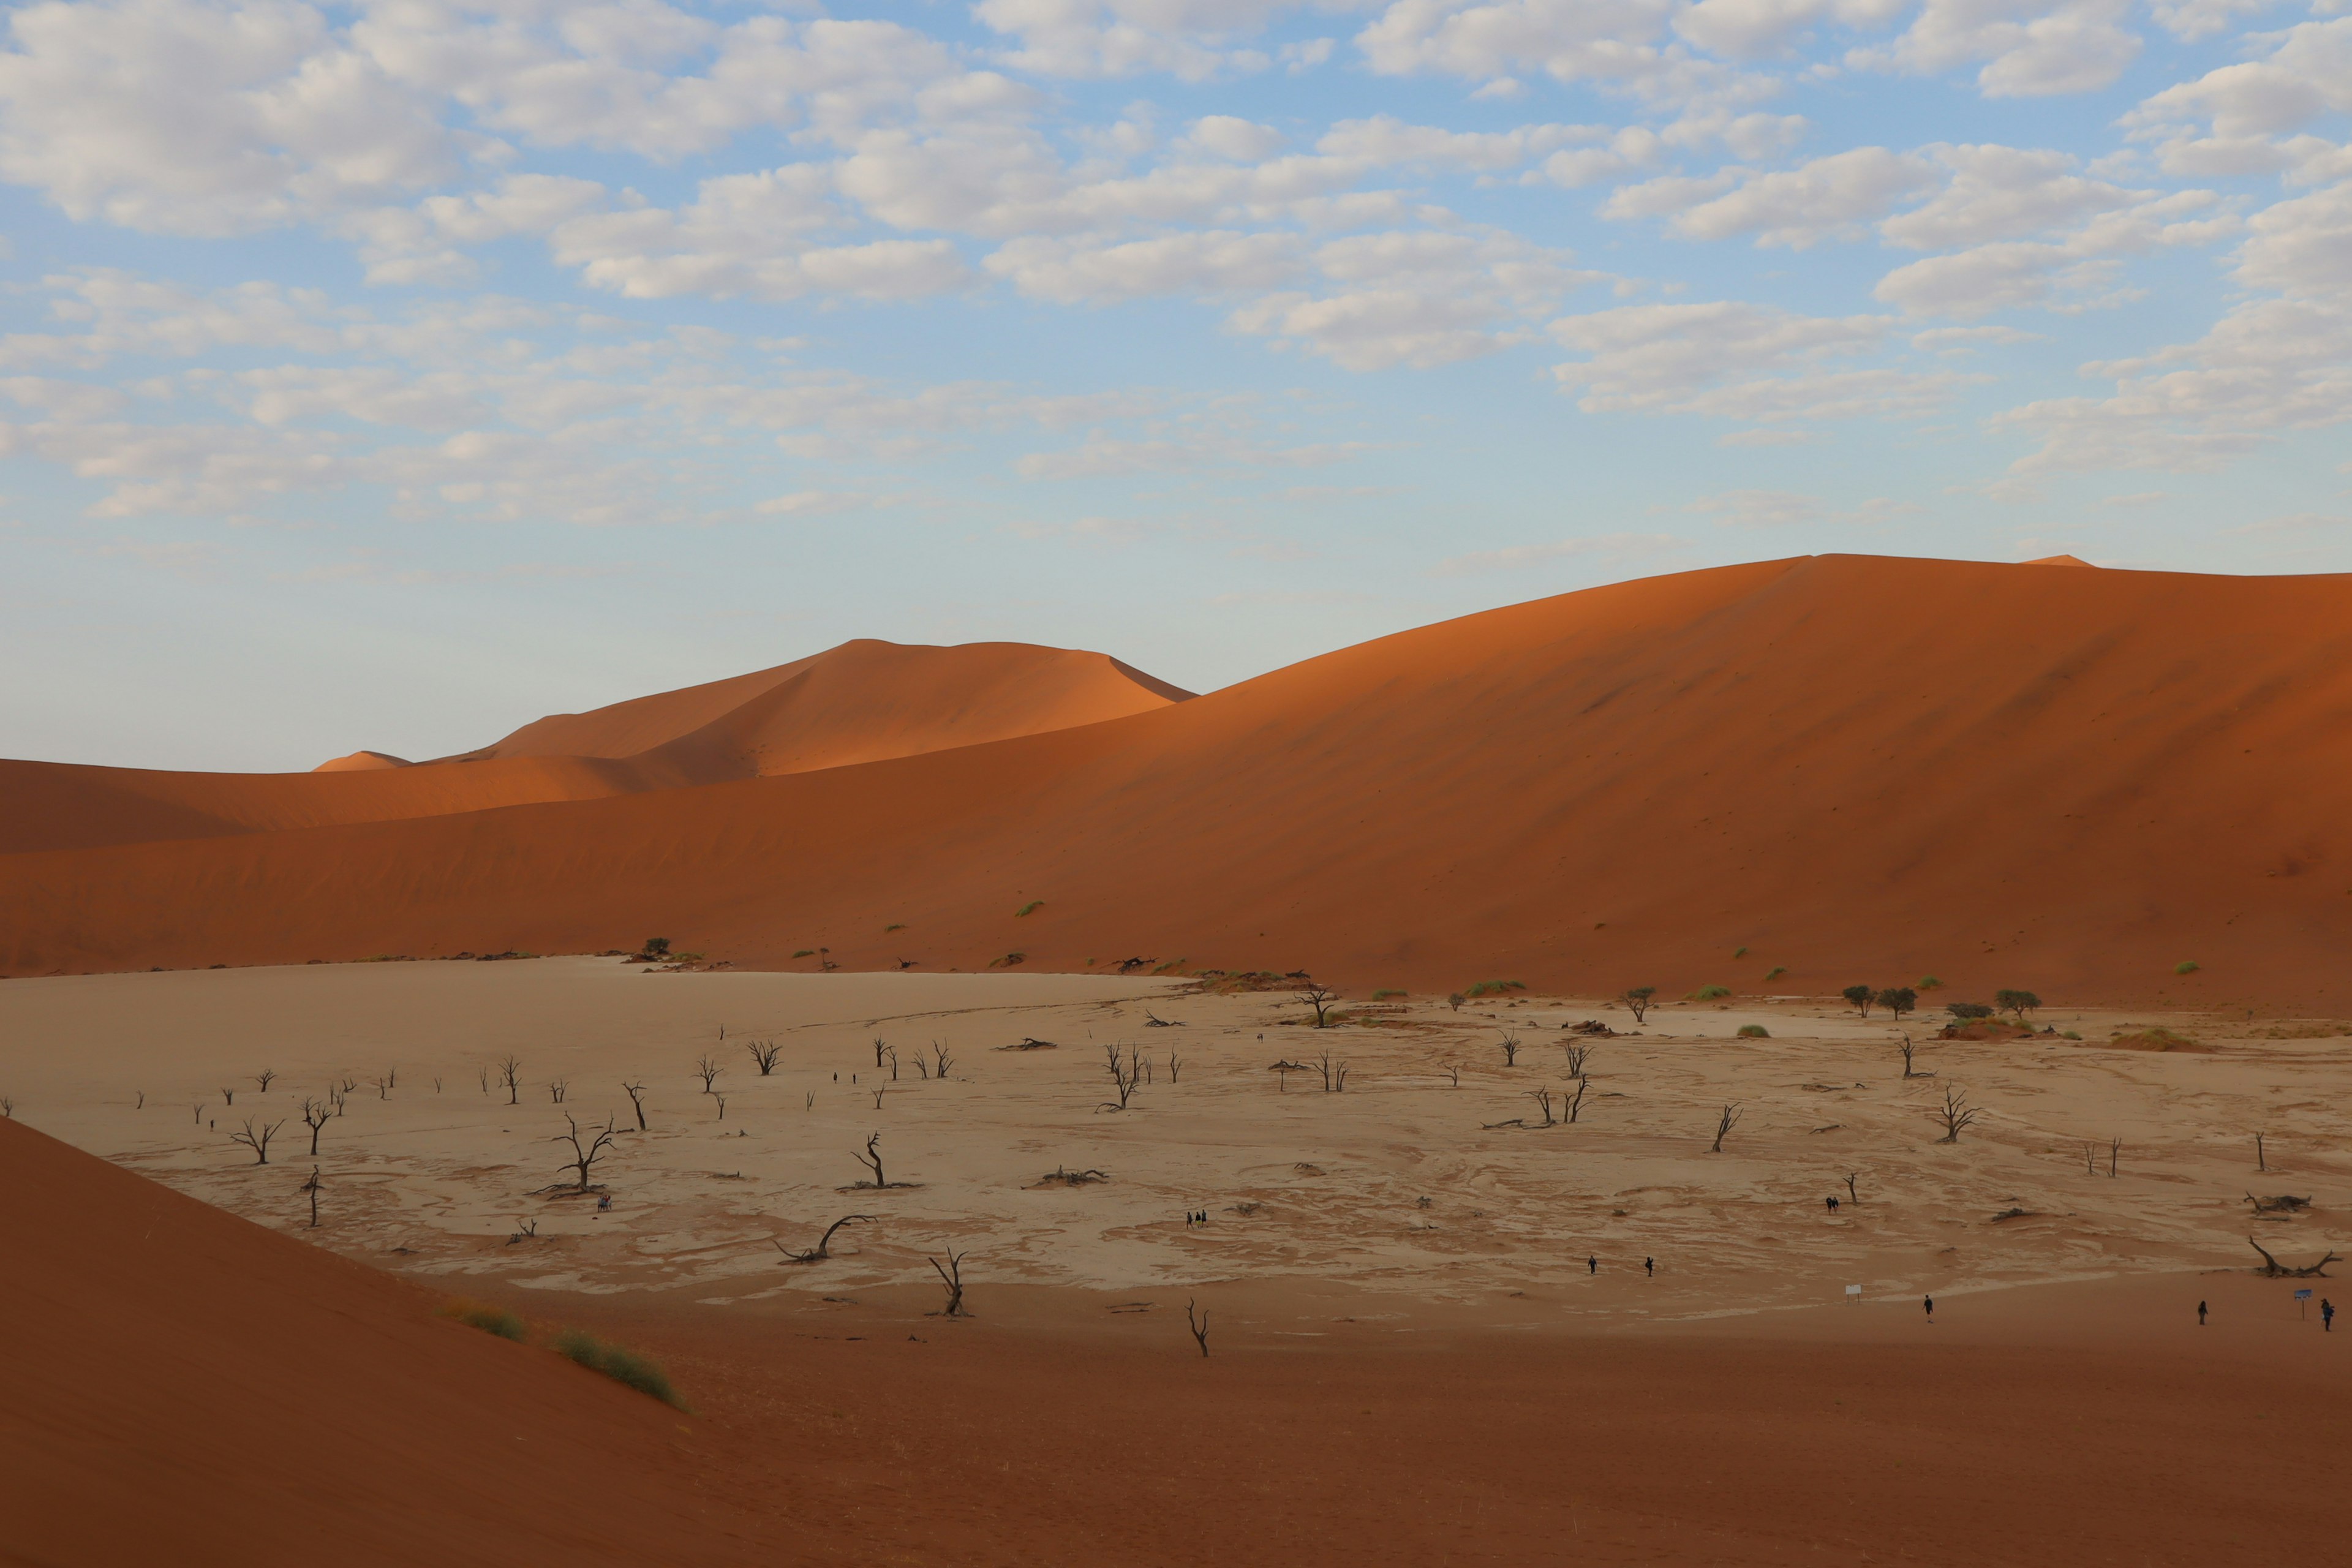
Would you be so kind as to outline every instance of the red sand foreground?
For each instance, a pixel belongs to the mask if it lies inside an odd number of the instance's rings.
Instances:
[[[974,1290],[975,1321],[928,1319],[910,1298],[765,1316],[643,1296],[587,1299],[526,1291],[518,1306],[603,1333],[663,1359],[696,1413],[685,1415],[554,1357],[449,1322],[417,1289],[205,1207],[9,1122],[0,1122],[5,1332],[17,1352],[0,1391],[0,1561],[38,1564],[989,1563],[2037,1563],[2222,1564],[2333,1560],[2352,1521],[2338,1471],[2352,1428],[2352,1339],[2297,1320],[2281,1283],[2219,1273],[1947,1300],[1932,1330],[1912,1304],[1782,1315],[1718,1332],[1521,1337],[1466,1326],[1451,1343],[1406,1351],[1341,1324],[1312,1351],[1256,1342],[1230,1327],[1204,1362],[1175,1320],[1111,1316],[1075,1293]],[[2217,1308],[2213,1328],[2193,1324],[2200,1294]]]
[[[1444,990],[1497,976],[1569,994],[1708,984],[1821,994],[1868,973],[2143,1005],[2342,1010],[2346,984],[2336,972],[2352,911],[2352,829],[2337,798],[2352,761],[2352,579],[2223,577],[1822,556],[1692,573],[1564,595],[1387,637],[1190,700],[1099,659],[1087,702],[1131,702],[1129,715],[972,744],[851,681],[806,713],[733,731],[732,689],[711,703],[740,773],[803,764],[814,770],[650,789],[642,756],[509,754],[552,744],[624,750],[677,723],[629,731],[609,711],[580,740],[557,720],[529,727],[486,761],[263,779],[82,776],[18,763],[1,795],[19,853],[0,855],[0,973],[18,974],[630,946],[650,933],[738,966],[784,966],[820,948],[844,968],[1036,966],[1070,970],[1136,957],[1225,969],[1309,969],[1328,982]],[[1085,716],[1088,708],[999,696],[1007,731]],[[861,740],[852,719],[871,705],[892,734]]]

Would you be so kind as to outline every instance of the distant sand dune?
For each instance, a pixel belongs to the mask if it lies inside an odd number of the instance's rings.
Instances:
[[[2352,578],[2230,577],[1830,556],[1688,573],[1547,599],[1379,639],[1202,697],[1101,723],[796,774],[440,816],[0,858],[0,967],[16,973],[504,950],[598,951],[655,934],[741,964],[782,965],[820,946],[845,967],[1030,965],[1066,969],[1136,956],[1224,967],[1306,968],[1350,984],[1446,988],[1498,977],[1586,994],[1634,984],[1809,993],[1938,974],[1958,989],[2017,984],[2074,999],[2342,1008],[2337,964],[2352,919],[2352,828],[2339,800],[2352,748]],[[424,767],[343,779],[402,781],[454,771]]]

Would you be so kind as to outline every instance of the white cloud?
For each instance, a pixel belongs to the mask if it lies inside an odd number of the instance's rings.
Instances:
[[[1279,130],[1234,116],[1213,115],[1196,120],[1189,129],[1182,144],[1189,150],[1239,163],[1255,163],[1271,155],[1285,144],[1286,139]]]
[[[1181,293],[1214,293],[1275,289],[1295,279],[1306,266],[1306,243],[1294,235],[1208,230],[1118,243],[1071,241],[1040,237],[1012,241],[986,258],[984,268],[1012,282],[1024,295],[1069,303]]]
[[[1926,0],[1911,27],[1890,46],[1854,50],[1847,58],[1856,66],[1935,75],[1982,61],[1977,83],[1986,97],[2001,98],[2088,92],[2112,84],[2138,54],[2142,41],[2123,25],[2128,10],[2124,0]]]
[[[1903,0],[1700,0],[1675,16],[1674,29],[1679,36],[1714,53],[1733,58],[1752,59],[1780,51],[1799,33],[1828,20],[1850,27],[1875,26],[1889,22],[1904,9]]]
[[[2339,154],[2337,144],[2299,133],[2325,114],[2352,111],[2352,17],[2303,24],[2262,40],[2273,45],[2261,58],[2216,68],[2192,82],[2179,83],[2152,96],[2124,118],[2135,139],[2158,142],[2159,161],[2168,173],[2192,177],[2277,172]]]
[[[1549,329],[1557,342],[1589,357],[1555,367],[1556,380],[1580,392],[1579,406],[1590,412],[1700,415],[1762,423],[1916,415],[1938,406],[1961,379],[1946,372],[1914,372],[1892,367],[1837,368],[1832,363],[1876,351],[1887,341],[1892,317],[1810,318],[1742,301],[1632,306],[1558,320]]]
[[[1380,17],[1358,34],[1356,43],[1375,72],[1394,75],[1435,73],[1495,83],[1532,69],[1564,84],[1590,82],[1620,89],[1662,102],[1754,98],[1768,89],[1762,82],[1746,81],[1722,65],[1692,54],[1670,36],[1673,0],[1393,0]]]
[[[1164,72],[1195,82],[1224,69],[1263,70],[1271,61],[1262,51],[1239,47],[1283,13],[1299,8],[1297,0],[979,0],[971,14],[997,34],[1018,39],[1020,47],[1005,56],[1008,63],[1042,75],[1077,78],[1121,77],[1146,72]],[[1303,48],[1288,57],[1295,62],[1318,63]]]
[[[1862,221],[1878,216],[1935,179],[1933,168],[1922,160],[1873,146],[1857,148],[1815,160],[1793,170],[1764,174],[1729,169],[1708,180],[1663,179],[1621,188],[1603,208],[1603,216],[1620,218],[1672,214],[1669,228],[1685,237],[1710,241],[1753,234],[1759,245],[1805,248],[1826,238],[1855,235]]]
[[[1605,140],[1612,134],[1605,127],[1549,123],[1526,125],[1498,132],[1455,132],[1434,126],[1411,124],[1386,114],[1336,123],[1317,143],[1318,151],[1328,156],[1383,166],[1415,165],[1496,172],[1517,168],[1547,153],[1575,142]]]

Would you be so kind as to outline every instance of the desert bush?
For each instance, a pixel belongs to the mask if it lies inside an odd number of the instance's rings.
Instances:
[[[1768,982],[1777,979],[1788,973],[1789,970],[1784,966],[1775,966],[1768,973],[1764,978]]]
[[[686,1409],[659,1365],[621,1347],[604,1343],[580,1331],[569,1330],[561,1334],[554,1342],[555,1351],[572,1361],[677,1408]]]
[[[1015,951],[992,961],[989,967],[1013,967],[1024,963],[1026,955],[1024,952]]]
[[[1915,984],[1914,989],[1924,992],[1942,988],[1945,984],[1937,976],[1929,974],[1921,977]]]
[[[795,960],[815,955],[815,950],[811,949],[796,950],[792,956]]]
[[[2149,1026],[2135,1029],[2128,1026],[2114,1033],[2109,1043],[2116,1047],[2162,1052],[2185,1052],[2208,1055],[2212,1049],[2191,1037],[2180,1035],[2162,1026]]]
[[[1450,1009],[1457,1012],[1467,999],[1463,994],[1458,992],[1450,994],[1447,999]]]
[[[1371,999],[1378,1002],[1409,994],[1405,990],[1392,988],[1376,989]]]
[[[2037,994],[2026,990],[2005,988],[1996,992],[1995,1006],[2000,1010],[2012,1012],[2021,1020],[2025,1013],[2037,1009],[2042,1005]]]
[[[1967,1020],[1980,1020],[1993,1016],[1994,1009],[1987,1005],[1972,1003],[1948,1004],[1946,1009],[1955,1019]]]
[[[1028,902],[1014,912],[1016,918],[1024,918],[1029,915],[1043,905],[1044,900],[1037,900]]]
[[[1514,980],[1488,980],[1474,984],[1465,993],[1465,999],[1492,994],[1500,994],[1512,990],[1526,990],[1524,984]]]
[[[2192,960],[2179,963],[2174,966],[2173,973],[2177,975],[2184,976],[2198,972],[2201,966],[2196,962]]]
[[[2072,1040],[2080,1041],[2083,1037],[2079,1032],[2069,1030],[2063,1032],[2062,1037]]]
[[[1703,986],[1685,996],[1688,1001],[1711,1001],[1728,996],[1732,994],[1729,988],[1717,984],[1711,984]]]
[[[1740,1026],[1737,1032],[1739,1037],[1748,1038],[1770,1038],[1769,1032],[1766,1026],[1757,1024],[1748,1024]]]
[[[443,1310],[445,1315],[468,1326],[519,1343],[526,1340],[526,1327],[520,1317],[506,1310],[461,1299],[450,1301]]]

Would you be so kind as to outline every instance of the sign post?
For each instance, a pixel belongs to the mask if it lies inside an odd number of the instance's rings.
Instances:
[[[1863,1288],[1860,1284],[1850,1284],[1844,1287],[1844,1295],[1854,1304],[1860,1304]]]
[[[2294,1299],[2298,1302],[2301,1320],[2307,1321],[2308,1314],[2308,1303],[2314,1293],[2313,1289],[2303,1288],[2294,1290]]]

